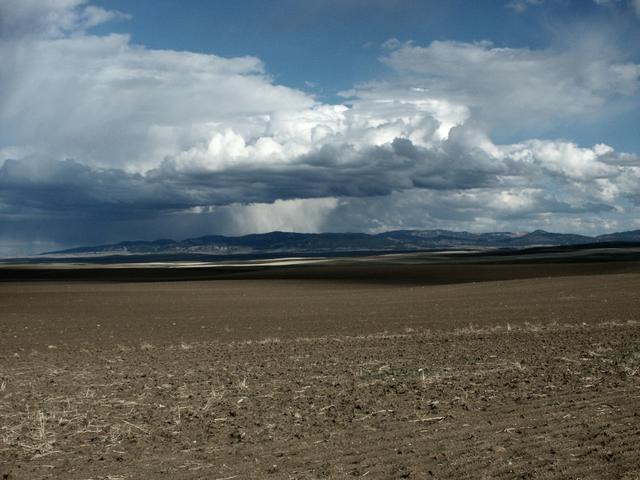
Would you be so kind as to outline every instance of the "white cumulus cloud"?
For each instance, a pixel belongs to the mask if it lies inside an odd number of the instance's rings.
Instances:
[[[402,81],[419,82],[432,95],[471,107],[481,118],[495,126],[502,126],[506,123],[516,121],[520,124],[541,122],[595,113],[605,106],[610,96],[616,95],[631,96],[637,93],[640,85],[640,65],[626,60],[615,48],[586,42],[589,49],[563,50],[495,47],[491,42],[470,43],[450,41],[435,41],[424,47],[409,42],[397,45],[382,57],[382,61],[400,73]]]

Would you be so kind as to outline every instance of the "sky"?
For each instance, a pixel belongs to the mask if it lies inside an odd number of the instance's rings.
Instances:
[[[26,255],[63,248],[138,239],[186,238],[210,234],[239,235],[277,230],[305,232],[377,232],[400,229],[446,229],[479,232],[548,230],[592,235],[640,228],[640,0],[493,0],[489,1],[373,0],[0,0],[0,256]]]

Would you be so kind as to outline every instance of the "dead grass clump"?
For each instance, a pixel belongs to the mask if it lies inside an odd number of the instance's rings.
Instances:
[[[56,434],[55,430],[57,425],[63,425],[69,421],[70,413],[65,408],[50,410],[51,405],[44,404],[43,408],[34,410],[27,405],[24,411],[16,412],[12,415],[3,415],[3,425],[1,429],[2,443],[10,447],[18,447],[33,458],[37,458],[59,452],[55,450],[56,440]]]
[[[204,412],[208,411],[211,407],[221,401],[225,394],[225,390],[212,388],[208,396],[205,405],[200,409]]]

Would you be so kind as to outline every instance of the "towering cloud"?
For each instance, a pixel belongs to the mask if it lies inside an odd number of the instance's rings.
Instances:
[[[303,92],[277,84],[255,57],[224,58],[213,55],[144,48],[123,34],[92,35],[91,28],[105,22],[126,21],[126,14],[94,7],[81,0],[23,1],[0,0],[0,217],[0,239],[15,243],[27,238],[69,244],[137,236],[204,233],[242,233],[275,229],[322,230],[376,230],[441,226],[476,229],[575,224],[575,229],[602,228],[584,220],[585,213],[627,226],[640,196],[640,158],[601,144],[581,147],[570,141],[530,139],[511,144],[497,144],[491,135],[515,122],[540,124],[596,114],[617,98],[637,103],[640,67],[612,47],[587,56],[578,50],[498,48],[489,43],[436,42],[423,46],[395,41],[386,42],[380,59],[392,72],[387,80],[358,85],[343,94],[344,104],[326,104]]]

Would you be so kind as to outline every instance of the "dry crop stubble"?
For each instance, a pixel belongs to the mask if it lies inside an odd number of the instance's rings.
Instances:
[[[470,478],[480,469],[493,479],[523,474],[545,479],[576,475],[585,478],[630,475],[639,468],[636,446],[640,437],[639,386],[638,323],[627,322],[596,325],[517,325],[486,328],[465,328],[452,332],[423,332],[279,340],[275,342],[195,343],[185,350],[179,344],[148,350],[102,349],[98,354],[68,366],[69,353],[59,349],[15,359],[6,369],[0,407],[2,442],[0,453],[8,478],[46,478],[68,471],[68,478],[105,478],[109,475],[125,478],[199,478],[225,475],[309,478],[366,474],[372,478],[408,478],[425,475]]]
[[[0,283],[0,300],[6,313],[0,328],[0,474],[9,479],[54,478],[82,479],[199,478],[543,478],[637,478],[639,474],[640,414],[640,277],[631,264],[613,268],[589,265],[597,274],[575,277],[553,276],[579,267],[526,266],[526,272],[541,278],[522,278],[520,269],[500,269],[498,280],[476,283],[420,284],[444,269],[426,270],[408,282],[392,275],[388,284],[354,281],[281,279],[152,283],[64,282]],[[446,281],[477,275],[475,270],[457,270]],[[480,275],[495,280],[493,271],[481,268]]]

